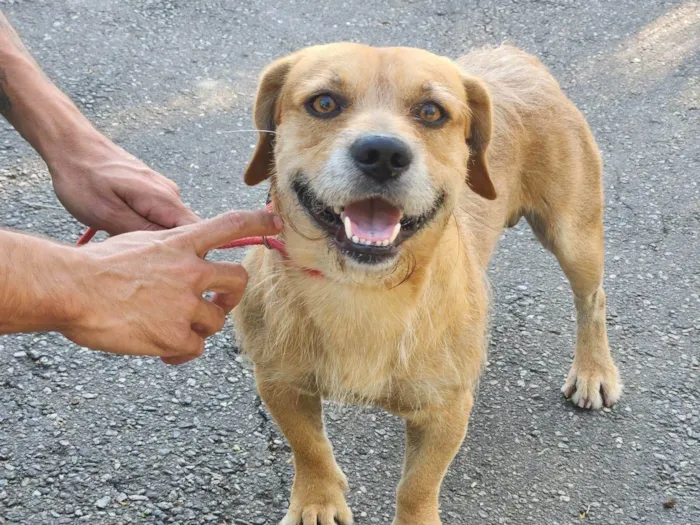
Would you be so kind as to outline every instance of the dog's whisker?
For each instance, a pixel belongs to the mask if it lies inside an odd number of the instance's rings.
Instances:
[[[277,131],[269,130],[247,129],[243,129],[241,130],[221,130],[217,131],[217,134],[222,134],[245,133],[265,133],[277,135]]]

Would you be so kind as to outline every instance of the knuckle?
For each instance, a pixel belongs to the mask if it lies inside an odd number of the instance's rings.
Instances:
[[[191,332],[191,325],[188,321],[188,323],[184,323],[173,331],[173,335],[178,343],[178,346],[182,345],[184,341],[190,340]]]
[[[232,276],[239,281],[244,288],[247,285],[249,277],[247,270],[240,264],[236,264],[231,267],[231,272]]]
[[[242,265],[229,263],[221,267],[219,274],[223,283],[224,281],[228,292],[235,292],[243,290],[247,285],[249,277],[248,273]]]
[[[227,217],[234,229],[238,231],[242,230],[246,228],[248,223],[246,213],[239,211],[228,212]]]
[[[201,300],[195,295],[190,295],[183,307],[187,313],[189,318],[190,323],[196,315],[201,305]]]
[[[191,354],[196,357],[200,357],[203,354],[204,350],[204,342],[205,341],[201,340],[194,344],[193,345],[193,346]]]

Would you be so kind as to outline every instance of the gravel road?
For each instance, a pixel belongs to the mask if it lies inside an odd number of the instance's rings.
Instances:
[[[506,233],[490,271],[495,293],[493,337],[489,360],[466,442],[445,480],[441,496],[445,524],[700,524],[700,54],[700,4],[690,1],[610,0],[387,0],[370,9],[365,1],[251,0],[0,0],[0,6],[48,73],[108,136],[180,184],[185,200],[205,218],[231,208],[262,208],[266,188],[247,189],[240,180],[254,141],[250,115],[257,74],[271,59],[312,43],[348,40],[385,45],[410,45],[457,57],[473,46],[508,41],[540,56],[586,115],[603,152],[605,166],[608,321],[610,342],[627,390],[614,409],[590,414],[568,405],[558,394],[573,353],[574,322],[571,292],[554,259],[541,248],[524,222]],[[275,524],[283,515],[291,480],[290,451],[256,396],[249,366],[236,354],[230,328],[210,341],[204,357],[183,367],[168,367],[153,360],[103,355],[79,348],[52,334],[0,337],[0,523]],[[395,485],[400,474],[403,446],[401,421],[378,411],[328,407],[329,434],[351,485],[349,500],[359,524],[391,523]],[[61,207],[52,192],[44,164],[4,121],[0,126],[0,225],[74,242],[83,229]],[[215,257],[233,259],[239,254],[223,253]]]

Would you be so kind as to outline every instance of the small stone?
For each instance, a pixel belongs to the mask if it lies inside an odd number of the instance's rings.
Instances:
[[[27,353],[23,351],[20,351],[13,353],[13,357],[18,358],[23,358],[27,356]]]
[[[129,500],[134,501],[144,501],[148,499],[148,497],[143,495],[129,495],[128,498]]]
[[[28,350],[28,354],[31,359],[35,361],[40,360],[43,355],[41,352],[35,349]]]
[[[115,498],[118,503],[122,503],[128,499],[128,497],[125,493],[121,493],[119,494],[118,494],[116,498]]]
[[[95,506],[99,508],[100,509],[104,509],[110,504],[111,500],[112,499],[108,496],[104,496],[95,502]]]
[[[163,510],[167,511],[172,509],[174,505],[172,503],[164,501],[157,503],[157,507]]]

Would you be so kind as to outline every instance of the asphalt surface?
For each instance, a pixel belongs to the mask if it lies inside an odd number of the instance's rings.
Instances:
[[[598,414],[568,406],[559,393],[571,360],[574,341],[573,306],[569,288],[554,259],[539,246],[524,222],[506,233],[490,270],[495,293],[493,337],[490,358],[465,444],[446,477],[440,500],[445,524],[700,524],[700,115],[700,6],[697,2],[533,0],[384,1],[372,8],[361,0],[321,3],[308,0],[228,1],[144,0],[0,0],[0,5],[47,73],[108,136],[181,185],[185,200],[204,218],[231,208],[262,208],[266,188],[245,189],[240,178],[254,141],[254,134],[234,132],[251,128],[251,105],[258,73],[271,59],[309,44],[342,40],[421,47],[455,57],[474,46],[508,41],[540,56],[586,115],[605,157],[607,281],[610,344],[626,387],[620,404]],[[257,398],[248,365],[237,356],[230,329],[212,339],[203,358],[175,369],[152,360],[104,355],[79,348],[52,334],[0,337],[0,523],[157,523],[274,524],[283,516],[291,482],[290,451]],[[352,487],[348,498],[358,523],[390,523],[403,452],[402,422],[379,411],[328,407],[329,434]],[[59,207],[43,163],[6,124],[0,124],[0,226],[41,233],[73,243],[83,228]]]

